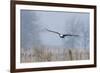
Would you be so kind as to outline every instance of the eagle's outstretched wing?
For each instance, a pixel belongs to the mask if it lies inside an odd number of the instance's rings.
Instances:
[[[46,29],[47,31],[55,33],[60,35],[60,33],[58,32]]]
[[[63,36],[79,36],[79,35],[67,34],[63,34]]]

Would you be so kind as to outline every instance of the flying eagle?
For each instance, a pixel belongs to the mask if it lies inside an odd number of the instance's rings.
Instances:
[[[47,31],[52,32],[58,34],[60,38],[65,38],[67,36],[80,36],[78,35],[67,34],[62,34],[58,32],[46,29]]]

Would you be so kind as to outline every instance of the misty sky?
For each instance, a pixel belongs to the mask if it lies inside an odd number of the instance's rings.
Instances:
[[[51,11],[44,11],[28,10],[21,10],[21,17],[20,15],[21,19],[21,48],[33,48],[35,46],[43,46],[41,45],[48,47],[54,47],[71,48],[80,48],[78,49],[82,48],[89,49],[90,40],[89,36],[90,32],[89,25],[89,15],[90,17],[89,13],[68,12],[63,12],[55,11],[57,12]],[[77,37],[69,37],[61,38],[58,36],[59,35],[51,32],[49,32],[45,29],[49,29],[50,30],[59,32],[63,34],[71,34],[80,35]]]

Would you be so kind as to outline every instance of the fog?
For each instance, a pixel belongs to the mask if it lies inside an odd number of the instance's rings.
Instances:
[[[89,43],[90,39],[89,37],[90,32],[89,29],[90,31],[89,24],[90,24],[89,21],[90,18],[88,17],[90,16],[89,13],[70,12],[61,12],[57,11],[59,12],[49,11],[42,11],[26,10],[21,10],[21,29],[20,27],[21,31],[21,48],[33,48],[35,46],[40,46],[53,47],[70,48],[88,49],[91,47],[89,47],[90,41]],[[71,37],[67,36],[64,38],[60,38],[58,34],[47,31],[46,29],[47,29],[58,32],[64,34],[71,34],[80,35],[77,37],[73,37],[75,36]]]

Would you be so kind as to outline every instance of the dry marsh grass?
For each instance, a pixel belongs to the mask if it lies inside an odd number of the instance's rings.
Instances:
[[[85,60],[89,59],[89,51],[82,49],[67,49],[55,48],[57,49],[49,48],[33,48],[31,49],[21,49],[21,63],[23,63],[27,62],[25,63],[30,62],[41,62],[56,61],[63,61],[78,60]]]

